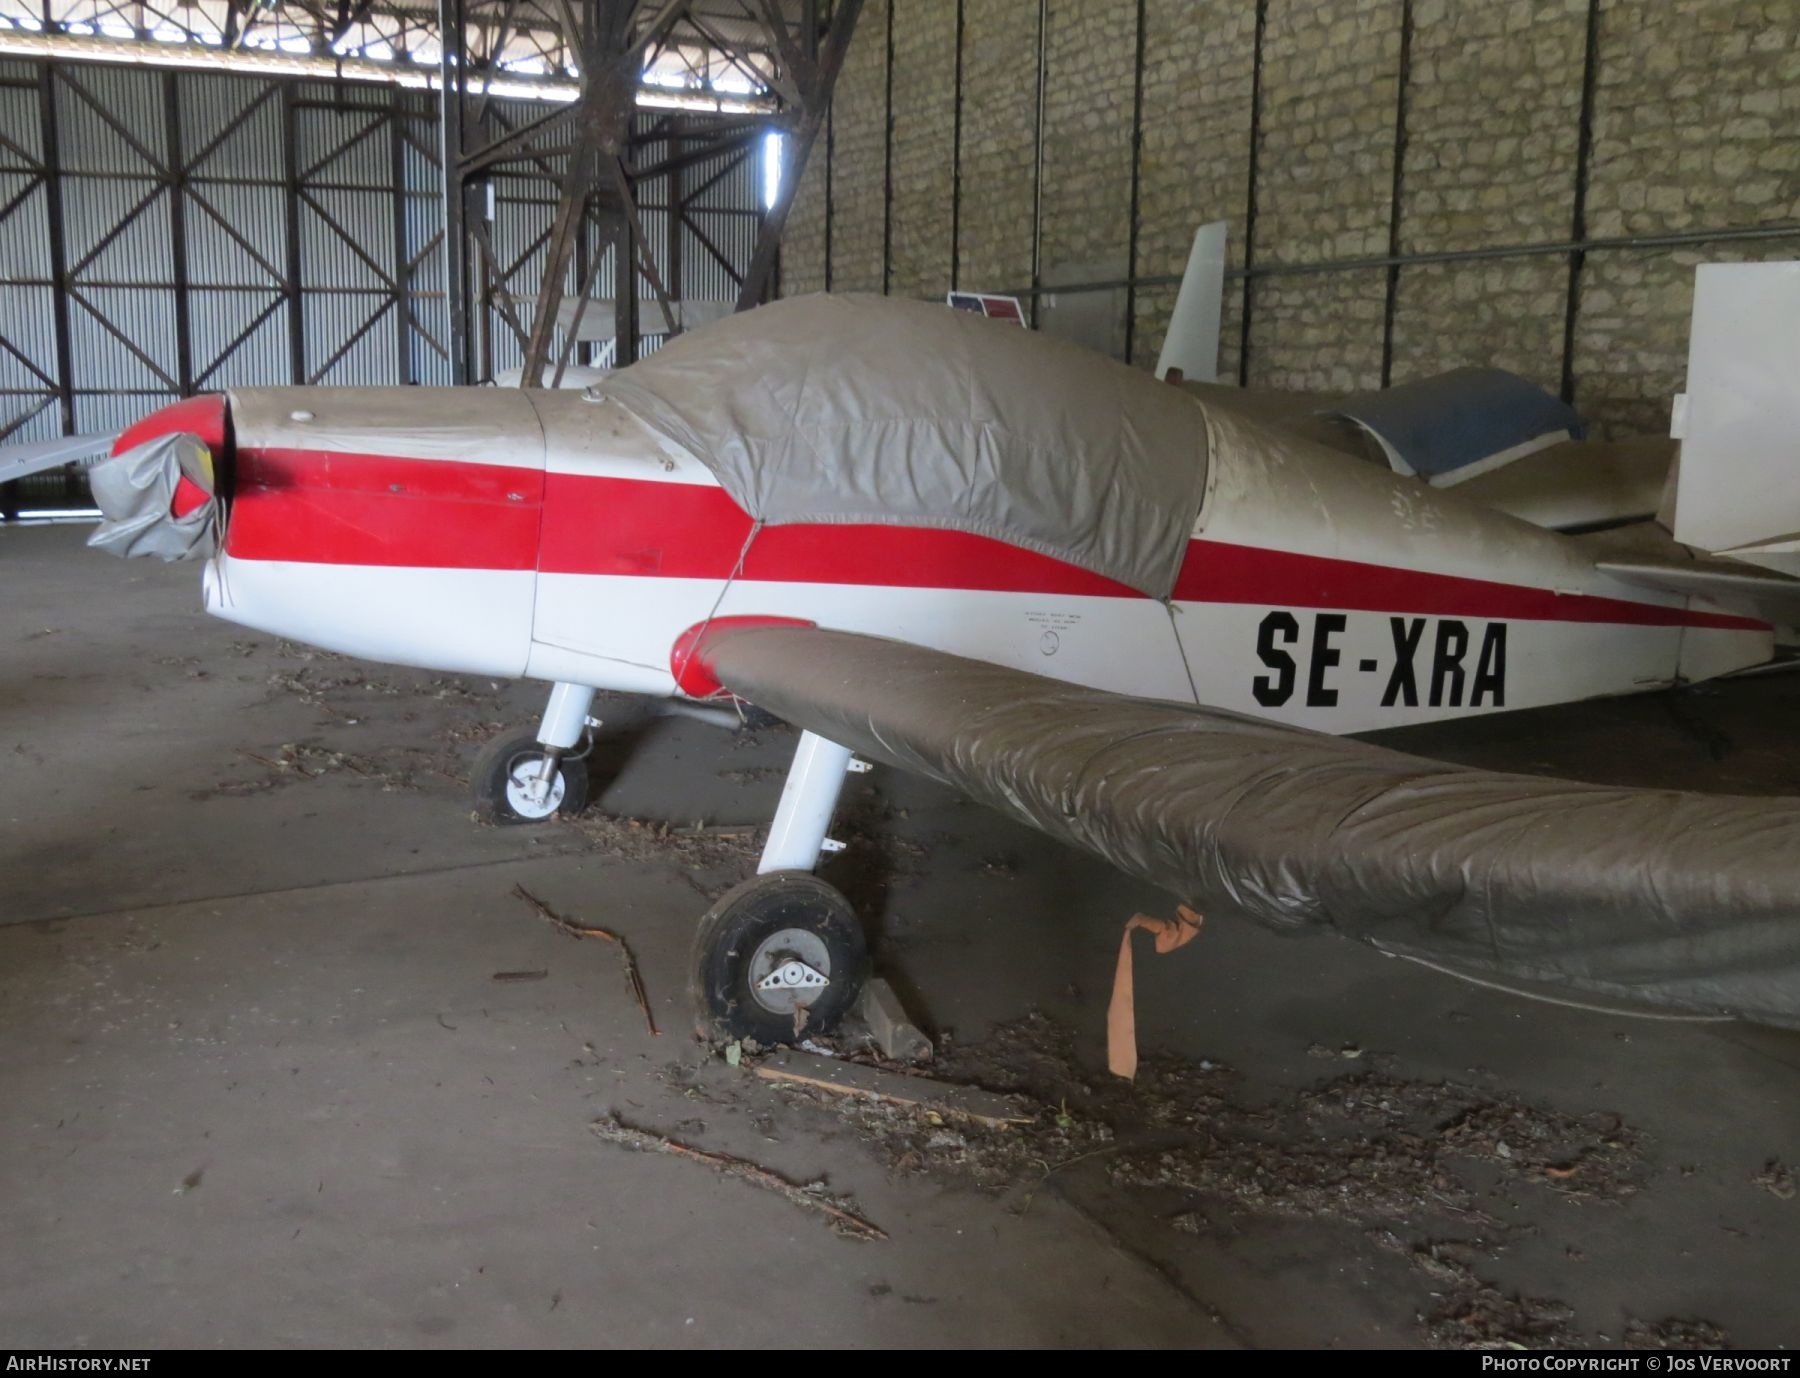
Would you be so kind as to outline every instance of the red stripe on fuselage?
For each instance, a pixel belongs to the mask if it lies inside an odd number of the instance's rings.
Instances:
[[[1694,611],[1596,595],[1561,593],[1550,589],[1197,539],[1191,543],[1173,595],[1176,602],[1209,602],[1517,620],[1698,627],[1766,631],[1767,624],[1751,618]]]
[[[764,527],[746,553],[753,520],[720,488],[550,474],[546,484],[546,515],[539,569],[549,573],[727,579],[743,559],[737,578],[748,581],[943,588],[1114,597],[1140,597],[1131,587],[1036,552],[966,532],[934,528],[834,523]]]
[[[254,448],[239,455],[239,488],[228,531],[227,553],[243,559],[437,568],[541,569],[544,573],[725,580],[893,587],[1125,598],[1143,597],[1130,587],[1062,561],[994,539],[953,530],[864,524],[819,524],[765,527],[745,551],[753,522],[720,487],[553,473],[474,463]],[[1175,588],[1175,601],[1504,619],[1765,630],[1756,619],[1214,541],[1192,540]]]
[[[537,565],[543,472],[530,468],[306,450],[239,448],[225,551],[234,558],[328,564],[529,571]]]

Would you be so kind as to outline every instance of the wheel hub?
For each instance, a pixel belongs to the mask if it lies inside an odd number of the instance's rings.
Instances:
[[[773,1013],[789,1015],[797,1009],[810,1006],[822,990],[830,985],[830,957],[825,942],[817,935],[805,929],[791,928],[778,931],[763,940],[752,957],[749,972],[749,983],[756,1003]]]
[[[544,756],[540,753],[525,753],[515,758],[509,765],[507,774],[506,795],[509,805],[518,816],[533,820],[547,818],[556,812],[566,796],[566,783],[560,769],[553,771],[546,790],[542,775]]]

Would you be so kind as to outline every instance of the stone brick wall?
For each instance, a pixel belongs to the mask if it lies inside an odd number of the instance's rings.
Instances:
[[[1258,158],[1257,257],[1264,262],[1285,263],[1381,254],[1387,252],[1399,62],[1401,5],[1391,0],[1335,0],[1335,4],[1278,0],[1269,8],[1263,58],[1263,108]]]
[[[1800,4],[1793,0],[1602,0],[1592,157],[1587,212],[1590,235],[1675,233],[1800,221]],[[1693,269],[1698,262],[1800,257],[1800,235],[1793,240],[1593,253],[1586,258],[1575,344],[1578,407],[1611,433],[1666,432],[1671,397],[1684,377]]]
[[[828,123],[815,140],[814,149],[804,168],[783,235],[780,258],[780,291],[783,296],[793,296],[825,290],[827,286],[826,264],[827,242],[827,171],[830,143]]]
[[[866,0],[838,81],[833,104],[831,191],[830,279],[834,292],[882,292],[886,269],[887,85],[886,43],[888,0]]]
[[[1571,235],[1588,0],[1496,0],[1475,6],[1454,0],[1415,0],[1399,237],[1402,253],[1437,253],[1566,240]],[[1491,363],[1513,370],[1554,390],[1560,387],[1568,269],[1564,256],[1410,266],[1398,278],[1391,377],[1396,383],[1466,363]]]
[[[1395,239],[1408,262],[1393,277],[1389,368],[1395,382],[1470,361],[1497,363],[1559,388],[1572,269],[1566,252],[1456,259],[1467,252],[1562,243],[1573,234],[1590,0],[1411,0],[1410,46],[1405,43],[1406,0],[1267,0],[1252,214],[1250,195],[1257,6],[1250,0],[1143,0],[1143,121],[1140,157],[1134,361],[1148,367],[1158,351],[1194,227],[1224,217],[1237,267],[1250,232],[1259,269],[1382,259]],[[1585,216],[1589,237],[1676,235],[1800,222],[1800,0],[1599,0]],[[1069,282],[1103,266],[1121,272],[1131,253],[1132,116],[1138,5],[1131,0],[1046,0],[1041,51],[1048,82],[1038,110],[1039,8],[1036,0],[965,0],[960,283],[996,289],[1030,282],[1034,198],[1041,200],[1041,280]],[[878,284],[885,265],[893,292],[935,297],[946,277],[953,110],[955,0],[895,0],[893,233],[882,263],[885,6],[872,4],[838,93],[832,207],[833,287]],[[1752,243],[1592,248],[1575,278],[1577,313],[1569,362],[1578,406],[1607,434],[1661,431],[1684,372],[1693,265],[1703,260],[1800,256],[1800,235]],[[1252,384],[1313,389],[1377,386],[1390,329],[1388,269],[1354,264],[1258,277],[1252,288],[1247,373]],[[819,263],[822,216],[809,181],[795,262]],[[1220,367],[1236,374],[1242,284],[1228,289]],[[1397,226],[1394,167],[1404,45],[1407,52]],[[1043,179],[1034,176],[1041,116]],[[818,282],[816,266],[789,281]]]
[[[1140,220],[1138,264],[1140,276],[1180,275],[1185,266],[1196,226],[1220,218],[1228,221],[1228,259],[1233,267],[1242,267],[1250,156],[1250,110],[1255,33],[1255,7],[1240,0],[1146,0],[1143,130],[1140,163]],[[1160,349],[1176,293],[1169,286],[1138,293],[1133,357],[1153,363]],[[1236,368],[1236,335],[1231,336],[1229,367]]]
[[[1092,0],[1051,0],[1047,14],[1041,251],[1044,280],[1054,283],[1083,279],[1091,265],[1121,259],[1128,250],[1132,109],[1136,42],[1134,9],[1129,3],[1096,3]]]
[[[893,89],[908,93],[905,101],[895,100],[892,123],[890,293],[912,297],[939,297],[950,288],[956,107],[957,0],[894,0]]]
[[[1038,5],[1036,0],[980,0],[964,6],[964,98],[962,152],[962,198],[959,243],[958,285],[967,289],[997,291],[1030,286],[1032,262],[1038,63]]]

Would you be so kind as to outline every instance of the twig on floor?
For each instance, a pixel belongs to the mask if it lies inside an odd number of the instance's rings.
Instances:
[[[619,951],[628,989],[642,1012],[650,1036],[660,1036],[650,1006],[635,956],[623,936],[603,927],[588,927],[580,925],[560,914],[519,884],[514,884],[513,894],[531,907],[544,919],[564,934],[577,939],[598,938],[614,944]]]
[[[595,1121],[591,1128],[600,1139],[641,1152],[664,1153],[702,1163],[716,1170],[782,1196],[797,1206],[825,1215],[837,1232],[852,1238],[876,1241],[889,1239],[886,1233],[841,1202],[792,1182],[767,1169],[732,1155],[701,1150],[652,1132],[632,1127],[613,1116]]]
[[[292,771],[305,778],[313,778],[314,773],[309,771],[296,759],[288,759],[276,760],[247,749],[238,748],[237,753],[274,771]]]

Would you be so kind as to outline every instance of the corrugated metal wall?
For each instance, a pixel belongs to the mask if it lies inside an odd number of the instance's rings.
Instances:
[[[0,59],[0,442],[117,428],[176,395],[256,383],[435,384],[450,381],[434,96],[390,88],[119,66]],[[758,157],[730,166],[728,158],[657,177],[640,186],[645,236],[666,280],[675,267],[684,296],[728,300],[752,252],[760,210]],[[508,164],[490,178],[492,219],[484,224],[509,293],[534,299],[555,203],[558,159]],[[493,290],[474,303],[477,362],[483,377],[520,362],[520,349]],[[600,255],[591,292],[611,296],[615,277],[601,236],[592,229],[569,274],[571,292]],[[488,115],[496,130],[522,125],[542,108],[495,100]],[[671,240],[671,197],[690,200],[692,226]],[[665,132],[641,154],[646,166],[664,157],[678,135]]]

